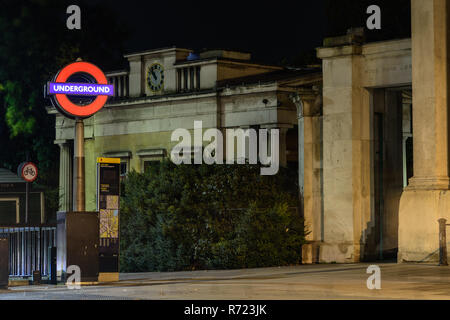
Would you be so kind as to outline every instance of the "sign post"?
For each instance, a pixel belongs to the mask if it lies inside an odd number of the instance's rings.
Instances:
[[[100,110],[106,103],[109,96],[114,96],[114,86],[108,84],[105,74],[95,65],[78,59],[77,61],[68,65],[59,71],[52,81],[47,83],[45,88],[46,96],[49,97],[54,107],[66,117],[75,120],[74,153],[73,182],[73,208],[74,212],[67,213],[63,212],[58,212],[58,234],[61,241],[57,248],[58,252],[58,277],[63,281],[67,275],[66,271],[70,265],[83,266],[84,274],[81,269],[81,278],[92,280],[93,278],[98,276],[98,261],[92,261],[94,256],[98,259],[99,225],[98,212],[85,213],[85,167],[84,144],[84,126],[83,119],[90,117]],[[81,242],[79,233],[82,228],[86,231]],[[71,224],[72,228],[66,227],[66,221]],[[84,252],[84,256],[79,256],[79,252]]]
[[[96,66],[90,63],[81,61],[79,58],[76,62],[70,64],[59,71],[54,80],[48,83],[46,87],[47,96],[51,99],[52,103],[64,116],[76,120],[75,126],[74,157],[74,194],[73,209],[77,212],[85,212],[85,172],[84,149],[84,126],[83,119],[92,116],[97,112],[106,104],[108,97],[114,95],[114,86],[107,83],[107,79],[103,72]]]
[[[34,182],[37,178],[38,174],[38,170],[36,165],[34,163],[30,162],[24,162],[19,165],[18,169],[18,173],[26,182],[26,189],[25,210],[25,223],[28,224],[29,212],[29,183],[30,183]]]
[[[99,281],[104,282],[119,281],[119,217],[120,181],[120,158],[97,158],[97,206],[99,213],[99,226],[100,230],[99,253]]]
[[[79,212],[85,211],[85,168],[84,145],[84,125],[83,120],[77,118],[75,125],[75,136],[74,159],[74,188],[75,192],[74,199],[74,211]]]

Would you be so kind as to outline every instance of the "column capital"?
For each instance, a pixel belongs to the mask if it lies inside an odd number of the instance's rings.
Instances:
[[[413,107],[414,153],[414,177],[410,180],[411,184],[407,190],[413,189],[428,190],[449,190],[449,165],[450,161],[449,152],[449,112],[448,108],[449,96],[449,70],[450,56],[448,52],[449,39],[447,35],[449,10],[450,4],[445,0],[433,0],[427,1],[411,0],[412,16],[412,61],[413,65],[412,74],[413,85],[412,94]]]
[[[419,190],[450,190],[450,181],[449,177],[416,177],[416,176],[409,179],[409,185],[404,189],[408,191]]]
[[[312,89],[301,89],[296,92],[290,96],[292,102],[296,105],[297,109],[297,115],[299,119],[304,117],[317,116],[322,115],[322,99],[321,90],[318,88],[314,88]]]
[[[52,143],[59,145],[61,147],[67,144],[73,140],[61,139],[57,139]]]
[[[276,123],[274,124],[266,124],[260,125],[260,128],[263,129],[275,129],[286,130],[290,129],[294,127],[292,124],[280,124]]]

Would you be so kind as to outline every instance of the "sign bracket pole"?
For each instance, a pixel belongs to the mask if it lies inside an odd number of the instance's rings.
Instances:
[[[84,143],[84,124],[82,119],[78,118],[76,119],[75,128],[74,155],[74,182],[75,186],[74,191],[75,191],[74,198],[74,212],[85,212],[85,166]]]
[[[27,180],[26,184],[26,188],[25,203],[25,224],[28,224],[29,210],[29,183]],[[28,163],[29,159],[29,153],[27,150],[26,156],[26,160]]]

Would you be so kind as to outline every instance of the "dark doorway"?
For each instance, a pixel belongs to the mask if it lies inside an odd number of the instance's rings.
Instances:
[[[411,127],[409,123],[404,123],[411,120],[404,108],[409,108],[405,102],[402,89],[375,89],[373,93],[372,131],[373,135],[373,198],[373,210],[367,232],[364,255],[364,261],[396,261],[398,249],[398,217],[400,198],[407,179],[411,172],[411,155],[405,154],[410,152],[410,148],[405,148],[412,139],[412,132],[408,132],[409,141],[405,137],[405,129]]]

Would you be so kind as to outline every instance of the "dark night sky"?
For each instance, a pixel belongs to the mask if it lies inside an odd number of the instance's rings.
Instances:
[[[254,59],[269,62],[278,62],[283,58],[296,56],[301,52],[310,51],[321,45],[326,24],[324,5],[324,0],[308,1],[298,1],[274,0],[267,2],[250,0],[232,1],[141,1],[134,0],[123,1],[100,1],[95,2],[112,9],[116,12],[121,24],[129,27],[130,34],[125,44],[126,52],[132,52],[155,48],[170,46],[186,47],[196,50],[207,48],[226,48],[251,52]]]
[[[82,19],[91,13],[90,19],[94,14],[82,3],[96,4],[111,11],[117,18],[116,22],[129,32],[124,44],[123,53],[127,53],[171,46],[183,47],[197,50],[221,48],[239,50],[252,53],[254,60],[269,63],[275,63],[302,64],[307,60],[309,55],[315,56],[314,49],[322,45],[324,37],[344,34],[349,27],[364,27],[368,17],[366,10],[369,5],[376,4],[382,8],[382,31],[370,31],[366,29],[366,40],[373,41],[406,37],[410,36],[410,0],[293,0],[274,0],[266,1],[244,0],[189,1],[159,0],[63,0],[70,4],[79,2],[82,12]],[[95,31],[83,28],[82,33]]]

